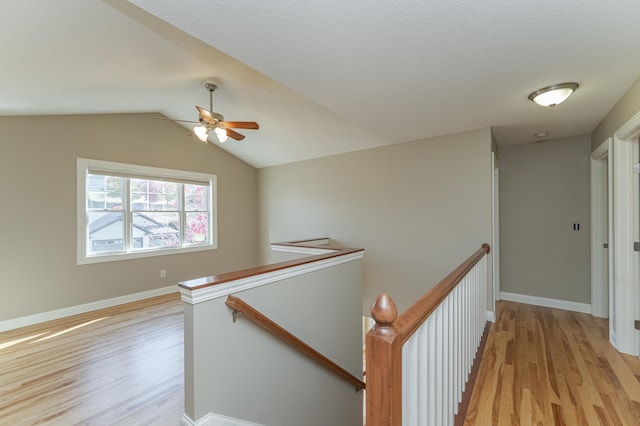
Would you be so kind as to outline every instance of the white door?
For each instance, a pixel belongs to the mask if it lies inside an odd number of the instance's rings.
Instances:
[[[593,151],[591,158],[591,299],[592,315],[599,317],[606,318],[614,314],[611,308],[614,297],[613,280],[612,276],[613,270],[611,266],[613,257],[612,231],[612,208],[610,168],[611,154],[610,156],[611,140],[610,138]],[[610,321],[612,327],[615,321]]]
[[[493,152],[492,159],[492,240],[491,249],[493,254],[492,258],[493,280],[493,304],[492,309],[495,314],[495,301],[500,299],[500,282],[499,229],[499,166],[495,151]]]
[[[610,211],[611,207],[609,197],[609,190],[608,157],[601,160],[603,168],[602,182],[603,197],[601,201],[602,219],[603,223],[602,230],[602,245],[600,251],[601,262],[603,266],[601,273],[601,277],[603,289],[601,302],[603,309],[601,317],[606,318],[611,314],[609,300],[610,294],[613,289],[611,285],[612,281],[609,274],[612,269],[610,267],[610,258],[609,245]]]
[[[613,270],[613,290],[610,294],[610,340],[614,347],[621,352],[636,356],[640,355],[640,331],[636,330],[634,324],[640,314],[640,270],[640,253],[634,251],[634,243],[640,239],[640,208],[640,187],[637,174],[634,173],[634,164],[639,160],[638,139],[640,132],[640,111],[614,133],[611,155],[613,160],[610,164],[610,177],[613,181],[613,186],[609,188],[613,194],[613,230],[609,247],[613,252],[613,261],[610,266]]]

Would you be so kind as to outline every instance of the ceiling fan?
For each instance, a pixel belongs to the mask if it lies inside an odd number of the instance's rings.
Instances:
[[[213,111],[213,92],[217,89],[217,85],[207,80],[204,85],[209,92],[210,98],[210,106],[209,110],[199,106],[195,106],[199,114],[199,121],[173,120],[182,122],[197,123],[193,130],[198,139],[206,143],[211,130],[213,130],[221,144],[229,137],[239,141],[246,137],[232,129],[259,129],[258,123],[254,122],[230,121],[225,121],[222,115]]]

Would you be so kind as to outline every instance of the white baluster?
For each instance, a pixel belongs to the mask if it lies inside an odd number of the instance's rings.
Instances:
[[[418,356],[418,340],[415,333],[403,346],[402,351],[402,387],[403,403],[402,416],[404,425],[417,425],[416,408],[419,403],[417,399],[418,395],[418,372],[416,368]]]
[[[436,336],[437,332],[435,319],[432,314],[427,320],[428,334],[428,368],[430,379],[428,382],[428,392],[427,425],[438,426],[436,422],[436,415],[435,406],[436,396],[438,392],[436,385],[435,375],[437,371],[436,358]]]
[[[449,344],[451,331],[450,328],[450,314],[449,316],[451,295],[450,295],[442,302],[442,314],[443,324],[442,328],[443,340],[442,344],[443,362],[443,373],[442,400],[441,410],[443,414],[443,425],[448,426],[450,425],[451,413],[449,409],[450,401],[449,389],[451,385],[450,378],[450,346]]]
[[[429,398],[428,389],[428,383],[431,378],[429,374],[428,365],[428,354],[429,350],[428,343],[428,328],[425,322],[417,332],[419,341],[419,366],[420,376],[418,392],[418,425],[425,425],[427,422],[427,413],[428,411],[427,402]]]
[[[436,414],[436,425],[442,425],[442,404],[443,372],[443,332],[442,309],[442,305],[439,305],[433,315],[435,317],[436,325],[436,386],[437,390],[434,407]]]
[[[464,286],[465,296],[467,307],[467,314],[465,318],[465,325],[466,329],[465,336],[465,350],[464,355],[463,376],[463,380],[465,384],[464,388],[466,388],[467,374],[467,368],[469,356],[471,349],[472,344],[471,342],[473,334],[472,328],[473,306],[473,301],[472,296],[469,276],[467,275],[463,280]]]
[[[457,286],[453,293],[454,303],[454,325],[453,348],[454,363],[453,364],[453,394],[452,407],[455,414],[457,414],[458,410],[459,396],[461,394],[459,381],[460,369],[460,353],[461,331],[461,324],[460,317],[462,310],[460,292],[460,288]]]

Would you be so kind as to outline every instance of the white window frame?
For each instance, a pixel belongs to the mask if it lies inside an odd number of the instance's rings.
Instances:
[[[217,249],[217,176],[209,174],[113,162],[81,158],[77,158],[77,264],[79,265],[167,255],[171,255]],[[88,230],[87,203],[87,177],[90,170],[106,174],[136,178],[144,178],[162,180],[175,180],[208,184],[210,188],[209,205],[210,218],[209,223],[209,243],[169,248],[165,247],[145,250],[134,250],[125,249],[125,252],[87,255]],[[125,228],[125,238],[129,238],[129,233]],[[125,240],[123,244],[126,248],[127,244]]]

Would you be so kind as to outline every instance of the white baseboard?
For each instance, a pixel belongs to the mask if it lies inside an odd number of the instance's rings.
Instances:
[[[591,304],[582,303],[541,297],[504,292],[500,292],[500,299],[510,301],[546,307],[560,309],[577,312],[591,314]]]
[[[217,414],[209,413],[204,416],[195,422],[184,412],[181,420],[182,426],[262,426],[262,425]]]
[[[0,321],[0,332],[19,328],[44,322],[84,313],[96,310],[110,307],[172,293],[177,293],[178,289],[177,285],[174,285],[156,289],[117,297],[88,303],[55,310],[2,321]]]
[[[181,420],[181,425],[184,426],[212,426],[213,424],[211,423],[212,419],[212,413],[209,413],[201,418],[197,421],[194,422],[186,413],[183,413]]]
[[[616,343],[616,338],[615,331],[610,329],[609,331],[610,335],[609,337],[609,341],[614,348],[618,349],[618,347]]]
[[[493,311],[486,311],[486,319],[487,321],[492,323],[495,322],[495,312]]]

